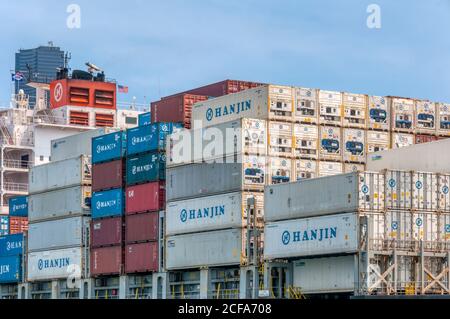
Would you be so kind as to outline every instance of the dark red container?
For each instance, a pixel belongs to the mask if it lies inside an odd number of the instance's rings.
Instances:
[[[415,138],[415,144],[418,144],[432,142],[437,140],[439,139],[435,136],[429,135],[425,135],[417,134]]]
[[[125,210],[127,215],[128,215],[150,211],[158,211],[163,209],[165,205],[165,182],[154,182],[156,183],[151,183],[127,187],[125,196],[126,206]]]
[[[123,222],[122,217],[118,217],[114,218],[110,218],[98,220],[91,220],[91,247],[96,248],[100,247],[109,246],[120,245],[122,241],[123,227]]]
[[[120,275],[122,267],[122,246],[111,246],[113,247],[108,247],[91,249],[90,271],[92,276],[111,275]]]
[[[9,219],[9,234],[14,235],[12,234],[17,234],[22,233],[26,231],[28,231],[28,217],[22,217],[10,216]]]
[[[159,270],[158,263],[158,242],[151,242],[149,243],[133,244],[125,246],[125,273],[131,273],[155,272]]]
[[[217,97],[225,95],[239,92],[245,90],[260,86],[265,84],[254,82],[234,80],[226,80],[211,84],[201,87],[182,92],[183,93],[198,95],[202,95],[210,97]]]
[[[176,95],[164,98],[159,101],[151,103],[151,115],[152,123],[161,122],[178,122],[183,123],[185,128],[191,128],[191,121],[192,107],[195,103],[206,100],[209,98],[206,96],[201,95],[185,94]]]
[[[125,217],[126,222],[125,233],[126,243],[133,243],[149,241],[157,241],[159,232],[159,212],[153,212],[151,213],[137,214],[133,215],[129,215]]]
[[[124,168],[122,159],[114,161],[93,165],[92,170],[92,191],[96,192],[98,191],[111,189],[116,188],[121,188],[123,184],[123,176]]]

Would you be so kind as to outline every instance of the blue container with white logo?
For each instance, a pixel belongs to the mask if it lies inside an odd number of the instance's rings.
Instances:
[[[147,152],[165,151],[166,139],[167,135],[172,134],[175,128],[175,130],[183,127],[180,123],[153,123],[153,124],[141,126],[127,130],[127,156],[134,155]]]
[[[144,154],[138,155],[127,158],[126,169],[126,182],[128,186],[165,180],[165,170],[166,158],[165,154],[161,153],[146,153]]]
[[[126,132],[121,131],[92,138],[92,163],[95,164],[111,161],[119,159],[124,156],[125,151],[126,147]]]
[[[28,196],[18,196],[20,197],[16,197],[10,198],[9,203],[9,216],[18,217],[28,217]]]
[[[4,236],[9,234],[9,216],[0,216],[0,236]]]
[[[0,257],[0,283],[4,284],[7,283],[17,283],[21,281],[22,272],[21,255],[16,255],[13,256]]]
[[[124,212],[124,197],[122,189],[115,189],[106,191],[99,192],[95,192],[92,197],[92,219],[98,219],[102,218],[122,216]]]
[[[0,256],[10,256],[23,254],[23,241],[24,239],[23,234],[15,234],[13,235],[9,235],[0,237]]]
[[[151,123],[151,113],[149,112],[141,114],[138,117],[138,124],[139,126],[150,125]]]

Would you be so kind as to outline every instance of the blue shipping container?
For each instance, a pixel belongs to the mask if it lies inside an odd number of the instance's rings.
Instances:
[[[22,269],[21,260],[21,256],[17,255],[15,256],[0,257],[0,283],[17,283],[21,281],[21,273],[22,275],[21,267]]]
[[[178,123],[154,123],[152,124],[138,127],[127,130],[127,154],[128,156],[137,154],[141,153],[159,151],[165,151],[166,137],[170,134],[175,130],[182,127],[182,125]]]
[[[6,256],[19,255],[23,253],[23,241],[24,239],[23,234],[14,234],[12,235],[8,235],[0,237],[0,256]]]
[[[0,216],[0,236],[8,235],[9,233],[9,217],[7,216]]]
[[[20,217],[28,217],[28,196],[20,196],[18,197],[14,197],[9,199],[9,216]]]
[[[138,117],[138,125],[141,126],[147,125],[151,124],[151,113],[149,112],[141,114]]]
[[[113,133],[92,138],[92,163],[95,164],[103,162],[112,161],[120,158],[124,156],[126,145],[126,132],[122,131]]]
[[[95,192],[92,197],[92,219],[96,219],[100,218],[120,216],[123,215],[124,209],[124,197],[122,189],[115,189],[107,191],[99,192]]]
[[[127,186],[138,184],[160,181],[161,180],[165,180],[165,170],[166,158],[165,154],[161,153],[147,153],[139,155],[130,157],[127,158],[126,169],[126,180]]]

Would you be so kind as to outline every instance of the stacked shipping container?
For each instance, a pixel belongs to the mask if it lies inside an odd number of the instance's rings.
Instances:
[[[24,240],[24,234],[16,234],[10,235],[0,236],[0,284],[17,284],[22,282],[23,270]]]
[[[124,199],[123,192],[125,185],[125,160],[124,156],[126,147],[126,133],[122,131],[100,136],[92,139],[92,187],[93,191],[92,204],[91,238],[90,267],[90,272],[92,277],[111,275],[121,275],[123,268],[123,253]]]
[[[372,275],[370,269],[379,269],[379,276],[391,266],[386,264],[386,255],[378,257],[372,253],[368,264],[360,267],[360,273],[353,267],[354,253],[359,259],[361,251],[385,252],[395,250],[399,261],[394,276],[396,293],[417,285],[423,279],[426,288],[434,289],[431,279],[418,274],[420,267],[415,266],[420,249],[437,257],[450,248],[450,213],[448,199],[449,176],[445,174],[399,171],[388,170],[380,173],[371,172],[355,173],[283,185],[266,187],[265,216],[265,248],[264,255],[266,260],[290,259],[320,256],[329,256],[319,262],[323,264],[336,266],[334,274],[340,271],[351,274],[344,283],[337,280],[321,281],[322,286],[309,280],[310,276],[317,276],[312,269],[304,268],[306,262],[295,263],[295,267],[302,276],[297,276],[294,269],[294,283],[304,288],[307,293],[329,293],[339,289],[355,292],[354,278],[358,278],[358,284],[367,291],[390,289],[380,282],[375,286],[363,281]],[[347,254],[345,265],[337,263],[334,256]],[[410,262],[412,267],[404,266],[403,262]],[[306,269],[309,275],[304,277]],[[367,262],[362,259],[358,262]]]

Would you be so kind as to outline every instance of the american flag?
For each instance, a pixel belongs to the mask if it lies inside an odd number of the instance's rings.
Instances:
[[[126,86],[118,85],[118,89],[119,93],[128,93],[128,86]]]

